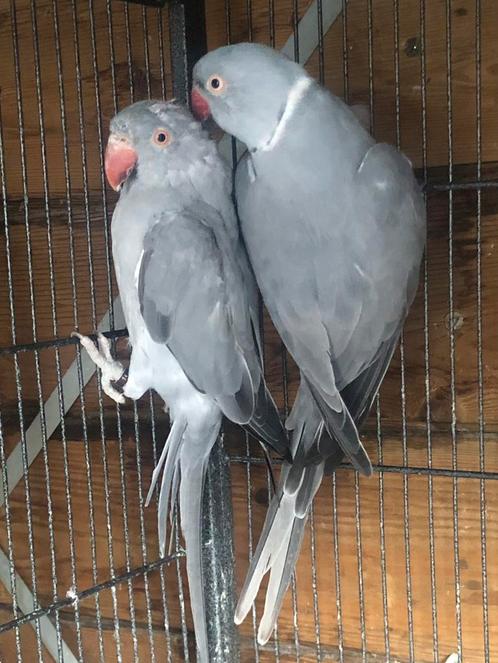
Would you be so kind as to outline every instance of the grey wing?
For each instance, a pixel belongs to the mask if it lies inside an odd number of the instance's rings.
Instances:
[[[255,279],[245,247],[239,234],[237,218],[229,196],[218,197],[216,209],[204,202],[198,201],[196,205],[196,213],[206,220],[214,235],[222,260],[232,330],[236,339],[237,347],[244,357],[255,389],[255,402],[253,414],[246,427],[261,440],[284,457],[289,458],[289,442],[281,421],[276,405],[264,381],[263,356],[259,327],[260,301]],[[226,414],[230,404],[219,401]]]
[[[357,425],[359,427],[368,414],[369,410],[387,371],[399,339],[401,328],[398,328],[387,341],[383,342],[371,364],[366,368],[350,383],[341,391],[341,395]]]
[[[254,411],[255,394],[257,390],[246,359],[237,342],[233,329],[233,312],[230,306],[228,290],[232,284],[227,284],[222,257],[213,231],[201,220],[188,211],[180,214],[163,215],[146,235],[138,282],[138,291],[142,315],[148,330],[154,341],[167,344],[180,363],[186,374],[199,391],[210,394],[229,418],[238,423],[248,423]]]
[[[263,357],[259,327],[259,294],[255,279],[239,229],[239,224],[232,197],[232,171],[222,158],[210,162],[211,167],[210,178],[195,182],[198,197],[195,210],[206,218],[226,259],[231,264],[226,267],[232,269],[232,275],[237,282],[242,280],[245,296],[244,302],[238,302],[248,308],[252,330],[250,342],[251,347],[255,339],[261,366]],[[232,305],[237,306],[237,302],[232,301]],[[237,330],[244,333],[245,329]]]
[[[344,228],[346,250],[338,257],[332,271],[324,256],[319,254],[314,263],[320,312],[329,337],[331,357],[340,391],[352,382],[381,356],[381,348],[400,333],[401,326],[415,295],[425,239],[425,209],[420,189],[414,177],[410,162],[395,149],[388,145],[376,144],[368,150],[359,166],[351,188]]]
[[[341,391],[341,396],[358,429],[368,414],[385,375],[387,371],[399,339],[400,329],[397,329],[387,341],[383,342],[371,364],[366,368],[350,383]],[[329,474],[335,470],[342,460],[344,453],[340,453],[336,442],[324,433],[319,439],[316,449],[312,450],[310,456],[318,453],[321,458],[325,458],[325,473]]]
[[[330,220],[319,214],[309,214],[310,234],[316,240],[307,265],[309,281],[301,293],[297,292],[293,305],[276,306],[278,325],[289,348],[293,353],[330,433],[321,437],[317,451],[324,458],[336,451],[337,443],[358,469],[369,474],[370,464],[358,436],[357,427],[367,413],[389,364],[406,314],[415,294],[425,236],[425,211],[421,194],[407,159],[388,145],[375,145],[369,149],[358,168],[344,204],[343,227],[338,229],[340,249],[335,251],[331,262]]]
[[[231,297],[231,306],[238,311],[235,320],[241,320],[245,323],[237,330],[239,337],[244,337],[247,329],[246,320],[247,311],[249,314],[251,337],[247,339],[248,349],[252,349],[254,341],[258,352],[259,368],[263,367],[263,356],[259,325],[260,321],[260,309],[259,292],[257,288],[256,281],[243,240],[239,232],[239,224],[231,197],[224,195],[216,198],[216,209],[207,204],[202,204],[201,208],[210,220],[210,224],[225,260],[225,268],[233,282],[240,283],[245,293],[245,298],[238,297],[238,290],[229,292],[229,296],[236,295]]]

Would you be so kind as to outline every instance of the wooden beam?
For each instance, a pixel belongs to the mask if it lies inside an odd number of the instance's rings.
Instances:
[[[48,616],[44,615],[38,619],[41,641],[56,662],[59,658],[59,648],[56,630]],[[31,591],[19,574],[15,571],[15,589],[18,608],[25,614],[30,613],[41,606],[35,604],[33,595]],[[9,591],[11,591],[11,564],[9,558],[0,547],[0,580]],[[78,659],[73,654],[71,650],[63,639],[60,647],[63,657],[64,663],[78,663]],[[32,627],[35,628],[35,622],[32,622]]]
[[[102,225],[104,221],[104,209],[102,196],[101,192],[91,192],[86,195],[81,192],[73,192],[69,202],[66,197],[57,195],[50,197],[47,202],[42,196],[30,196],[25,203],[23,197],[8,197],[6,203],[7,219],[10,227],[24,226],[27,217],[29,221],[30,228],[39,227],[47,227],[47,220],[49,220],[52,227],[62,226],[67,227],[70,220],[75,227],[88,222],[91,225]],[[113,209],[118,196],[110,190],[107,194],[107,209]],[[3,223],[0,227],[0,235],[5,235]],[[0,197],[0,206],[4,206],[4,201]]]

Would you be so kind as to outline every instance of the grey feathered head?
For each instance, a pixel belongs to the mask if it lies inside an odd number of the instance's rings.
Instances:
[[[200,125],[186,108],[172,101],[167,102],[146,100],[138,102],[122,110],[110,121],[110,133],[105,156],[105,172],[110,185],[119,191],[124,182],[137,179],[148,185],[160,184],[168,170],[186,170],[194,163],[205,156],[207,150],[214,150],[208,137]]]
[[[259,44],[249,43],[243,43],[220,48],[207,54],[195,65],[193,75],[192,107],[195,115],[202,120],[211,115],[219,126],[245,143],[250,149],[259,147],[269,140],[284,113],[289,93],[299,79],[307,78],[307,74],[301,67],[273,49]]]

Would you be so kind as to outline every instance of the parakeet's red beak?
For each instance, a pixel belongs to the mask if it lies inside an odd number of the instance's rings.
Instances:
[[[209,117],[211,113],[209,105],[206,99],[202,95],[197,87],[193,87],[191,95],[191,100],[192,110],[194,115],[199,121],[203,122]]]
[[[132,148],[126,138],[111,133],[108,141],[105,156],[105,174],[110,185],[115,191],[119,191],[123,183],[128,177],[135,166],[138,158],[136,151]]]

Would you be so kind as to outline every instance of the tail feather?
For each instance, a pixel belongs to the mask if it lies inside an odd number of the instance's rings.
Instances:
[[[199,652],[198,663],[209,663],[209,655],[202,564],[202,509],[205,477],[210,454],[218,435],[222,418],[217,414],[210,427],[206,421],[205,431],[201,434],[193,432],[185,419],[179,418],[174,421],[164,448],[154,472],[147,500],[149,502],[161,471],[164,465],[158,507],[158,534],[161,556],[165,554],[168,508],[172,517],[174,502],[178,489],[180,498],[180,521],[186,549],[186,563],[192,614],[197,645]]]
[[[166,537],[167,517],[170,500],[175,496],[171,491],[172,484],[178,463],[178,457],[183,439],[186,429],[186,423],[181,420],[177,420],[173,424],[170,434],[166,443],[168,450],[162,478],[158,509],[158,536],[161,556],[164,556],[166,547]]]
[[[268,641],[275,626],[285,594],[290,583],[302,543],[305,529],[306,518],[294,517],[291,527],[285,538],[285,543],[281,548],[279,553],[272,566],[266,595],[264,612],[258,630],[258,643],[263,646]]]
[[[151,500],[159,477],[165,462],[168,453],[174,427],[174,423],[171,428],[170,433],[165,443],[159,459],[154,469],[148,493],[146,499],[145,506],[148,507]]]
[[[180,468],[177,462],[175,469],[172,482],[170,505],[170,512],[169,516],[170,522],[170,526],[174,525],[173,524],[175,507],[176,496],[177,498],[180,479]]]
[[[309,508],[314,497],[320,486],[324,472],[324,464],[323,463],[313,466],[308,466],[305,471],[301,488],[296,496],[295,513],[297,518],[304,519],[309,511]]]
[[[322,417],[306,386],[302,384],[292,412],[287,422],[287,428],[292,430],[292,448],[294,455],[293,464],[283,463],[278,489],[269,506],[263,529],[244,584],[235,613],[235,621],[238,625],[244,620],[254,602],[264,575],[270,570],[270,577],[266,595],[264,612],[258,633],[258,640],[262,645],[267,641],[276,622],[284,596],[290,582],[302,543],[309,506],[323,478],[324,462],[317,453],[317,462],[309,464],[309,454],[317,443],[323,430]]]
[[[384,375],[395,347],[399,333],[399,328],[379,350],[378,355],[369,367],[340,393],[343,408],[339,412],[330,405],[325,394],[315,387],[303,376],[295,403],[286,423],[286,428],[292,431],[291,447],[294,458],[292,466],[284,464],[278,490],[270,505],[259,542],[240,597],[236,612],[236,623],[240,623],[248,613],[254,601],[264,575],[269,569],[270,577],[266,593],[264,613],[258,631],[258,642],[263,645],[270,637],[275,624],[298,557],[303,538],[305,526],[311,503],[321,483],[324,473],[331,474],[346,455],[357,470],[368,476],[372,473],[371,463],[358,435],[358,427],[367,414]]]
[[[345,403],[341,412],[337,412],[328,404],[320,393],[313,386],[309,385],[312,394],[318,408],[324,420],[330,436],[322,436],[319,445],[320,452],[325,458],[327,451],[321,448],[324,440],[337,441],[344,453],[358,471],[366,476],[372,475],[372,467],[370,459],[359,437],[358,430],[356,425]]]
[[[272,565],[272,560],[276,558],[284,541],[286,532],[292,524],[294,498],[285,495],[282,489],[283,481],[288,472],[289,466],[285,464],[282,469],[282,475],[278,491],[271,500],[261,535],[252,560],[235,612],[235,623],[240,624],[246,617],[257,595],[262,579]]]
[[[217,425],[213,426],[207,435],[200,441],[188,436],[188,428],[185,436],[185,440],[180,453],[180,464],[181,478],[179,491],[180,501],[180,514],[181,526],[186,548],[186,563],[191,607],[197,646],[199,652],[198,663],[209,663],[209,650],[207,630],[202,561],[202,508],[205,477],[210,454],[219,432],[221,421],[218,421]]]
[[[178,465],[177,460],[179,450],[186,427],[186,422],[181,419],[177,419],[173,423],[169,434],[159,459],[154,470],[146,500],[146,506],[148,506],[152,497],[154,490],[164,465],[164,470],[161,483],[158,510],[158,537],[161,556],[165,555],[166,527],[166,514],[169,503],[175,500],[178,484]]]
[[[305,468],[309,465],[315,465],[322,460],[318,452],[317,448],[323,429],[323,425],[314,421],[308,422],[304,421],[293,431],[293,446],[296,450],[293,462],[285,483],[285,492],[291,495],[295,494],[300,488],[303,482]],[[309,456],[313,453],[313,459]]]
[[[286,460],[291,460],[289,441],[280,417],[275,403],[263,380],[262,379],[256,398],[253,416],[246,426],[252,432],[263,442],[275,451]]]
[[[235,620],[238,625],[245,619],[256,597],[264,575],[270,570],[270,578],[266,594],[265,607],[258,633],[258,641],[261,645],[266,643],[277,620],[281,605],[292,576],[302,543],[309,507],[323,476],[323,463],[308,468],[305,472],[306,478],[301,487],[293,496],[283,492],[290,467],[284,464],[277,494],[272,499],[263,528],[235,613]],[[297,504],[303,515],[298,515]]]

